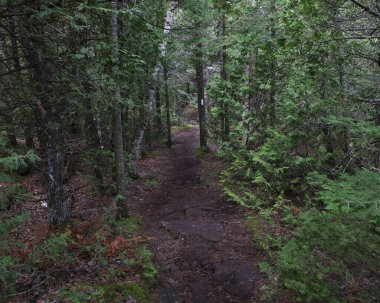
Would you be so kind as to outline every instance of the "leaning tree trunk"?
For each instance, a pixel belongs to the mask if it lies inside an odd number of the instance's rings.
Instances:
[[[134,146],[132,150],[132,154],[130,168],[130,174],[133,176],[137,176],[137,164],[140,157],[144,135],[146,133],[146,129],[150,127],[151,123],[151,118],[153,111],[154,106],[156,102],[156,84],[159,76],[160,76],[162,68],[161,64],[160,59],[165,59],[167,51],[167,42],[166,38],[170,31],[172,26],[173,20],[174,12],[178,5],[178,1],[170,1],[168,9],[166,15],[163,33],[165,37],[159,47],[160,51],[160,57],[153,71],[153,76],[152,74],[153,82],[149,89],[147,115],[135,141]],[[150,140],[150,138],[147,139]]]
[[[122,218],[127,217],[128,213],[126,205],[126,195],[125,170],[125,166],[123,142],[122,113],[121,106],[119,101],[120,97],[120,87],[118,81],[119,68],[118,67],[119,61],[118,30],[118,22],[117,18],[118,0],[112,0],[111,3],[112,12],[110,20],[110,28],[111,40],[113,44],[112,53],[113,58],[112,75],[115,83],[114,90],[114,99],[113,106],[114,104],[113,117],[114,121],[113,130],[114,144],[116,163],[116,173],[117,195],[116,199],[117,213],[117,217]]]

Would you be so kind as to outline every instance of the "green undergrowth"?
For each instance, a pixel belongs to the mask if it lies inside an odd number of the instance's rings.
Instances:
[[[114,220],[114,211],[108,210],[96,221],[73,222],[62,232],[52,233],[43,240],[32,247],[19,244],[7,247],[3,242],[8,243],[7,236],[10,230],[26,221],[26,215],[18,217],[0,225],[0,285],[4,294],[0,302],[6,302],[19,289],[18,278],[29,276],[35,288],[42,283],[46,289],[58,289],[50,295],[49,299],[65,298],[69,302],[124,302],[132,299],[138,302],[151,302],[152,289],[156,284],[157,270],[153,262],[154,255],[148,248],[143,237],[138,234],[141,223],[141,218],[134,216],[119,220]],[[75,285],[71,281],[77,269],[91,267],[91,275],[82,275],[75,278]],[[19,254],[12,254],[13,248],[18,248]]]
[[[336,179],[314,172],[307,176],[305,185],[309,188],[309,195],[304,206],[278,195],[276,203],[267,200],[261,195],[247,189],[246,184],[224,182],[225,195],[232,201],[248,209],[249,214],[246,218],[246,224],[251,236],[254,247],[262,252],[262,261],[260,265],[263,272],[267,273],[268,283],[262,287],[262,302],[274,302],[293,297],[295,301],[308,303],[321,302],[346,302],[347,297],[359,302],[377,303],[380,294],[377,287],[380,258],[379,250],[380,246],[380,177],[378,173],[365,170],[359,170],[352,174],[342,174]]]
[[[69,300],[74,303],[79,302],[122,302],[130,300],[134,300],[137,302],[151,302],[151,289],[155,286],[157,271],[153,261],[153,254],[145,245],[140,243],[140,237],[138,233],[141,223],[141,218],[134,216],[120,220],[114,220],[112,215],[109,212],[105,217],[101,229],[94,231],[93,241],[87,241],[82,247],[82,251],[86,252],[90,257],[90,261],[94,266],[102,268],[98,273],[98,281],[90,284],[85,282],[62,288],[58,292],[58,296]]]
[[[160,182],[156,177],[152,176],[146,176],[148,177],[144,178],[144,183],[146,187],[147,185],[148,189],[152,190],[156,188],[160,185]]]
[[[2,295],[0,297],[0,302],[6,302],[8,299],[8,295],[16,291],[16,283],[22,271],[23,265],[20,257],[14,254],[15,251],[19,251],[23,249],[23,245],[11,238],[11,235],[17,227],[26,222],[31,215],[27,212],[22,212],[20,207],[26,201],[32,198],[31,193],[23,186],[19,182],[20,177],[30,171],[40,160],[36,153],[32,150],[27,151],[24,147],[12,148],[6,145],[5,133],[0,133],[0,182],[4,182],[0,187],[0,291]]]
[[[111,303],[126,302],[133,299],[138,302],[145,303],[151,302],[151,299],[149,287],[144,285],[139,285],[133,282],[117,282],[103,285],[79,284],[67,289],[62,289],[58,291],[58,296],[69,300],[74,303],[94,302],[95,303]]]
[[[172,135],[174,135],[186,130],[190,129],[196,126],[189,124],[183,124],[185,125],[173,126],[172,125],[171,131]]]
[[[19,266],[20,266],[19,258],[15,258],[11,253],[12,249],[19,247],[19,243],[9,240],[9,233],[15,228],[26,221],[30,215],[27,213],[25,213],[9,219],[2,219],[0,223],[0,288],[4,294],[4,298],[0,298],[0,302],[6,302],[5,296],[15,291],[15,284],[17,279],[20,274]]]

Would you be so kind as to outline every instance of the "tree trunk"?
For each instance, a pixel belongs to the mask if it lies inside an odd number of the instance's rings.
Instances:
[[[137,170],[137,164],[141,154],[142,147],[146,126],[147,120],[146,120],[143,125],[140,129],[136,138],[134,146],[132,150],[132,153],[130,165],[130,175],[134,178],[138,177]]]
[[[51,99],[52,93],[48,81],[50,77],[49,63],[45,60],[46,56],[42,51],[47,47],[41,37],[44,34],[43,27],[34,26],[27,28],[28,36],[24,41],[27,61],[32,68],[32,79],[35,83],[35,90],[38,101],[37,107],[38,113],[37,129],[40,142],[40,151],[43,160],[43,171],[45,179],[45,188],[47,193],[48,219],[50,225],[61,227],[65,225],[69,219],[69,208],[64,196],[63,178],[62,177],[64,158],[62,129],[60,115],[55,101]]]
[[[222,105],[221,125],[222,137],[223,141],[227,141],[228,140],[229,132],[229,105],[223,98]],[[222,47],[220,58],[221,56],[221,69],[220,74],[224,84],[225,86],[227,82],[227,70],[226,72],[227,57],[226,48],[224,44]],[[224,11],[222,15],[221,26],[221,38],[225,37],[226,25],[226,15]]]
[[[117,218],[124,218],[128,216],[128,212],[126,204],[126,198],[125,165],[123,143],[122,112],[119,100],[120,98],[120,87],[118,81],[118,76],[119,69],[118,67],[119,61],[118,30],[118,22],[117,18],[118,0],[111,0],[111,6],[112,12],[110,20],[110,28],[111,40],[113,44],[112,54],[113,58],[112,74],[115,82],[114,93],[114,99],[113,103],[114,107],[113,112],[113,120],[114,118],[113,131],[114,144],[116,163],[116,174],[117,194],[116,198],[117,214]]]
[[[97,128],[94,116],[93,111],[92,101],[90,97],[91,85],[88,83],[84,83],[83,87],[86,93],[86,96],[84,102],[85,107],[86,111],[85,118],[85,132],[87,139],[87,147],[95,151],[94,157],[94,161],[98,164],[100,160],[98,153],[101,149],[101,142]],[[96,180],[97,185],[96,186],[99,190],[103,189],[103,177],[102,173],[97,165],[95,165],[93,170]]]
[[[272,56],[270,66],[271,87],[269,94],[269,118],[270,124],[273,128],[276,123],[276,74],[277,74],[276,70],[277,64],[275,56],[276,49],[275,51],[276,28],[276,0],[271,0],[271,4],[270,8],[271,12],[270,32],[271,38],[271,48]]]
[[[9,65],[5,62],[4,66],[7,66],[7,71],[15,73],[16,81],[20,81],[20,68],[18,55],[16,35],[15,29],[14,18],[10,18],[10,27],[11,37],[10,35],[11,48],[12,49],[8,50],[8,44],[5,37],[6,36],[2,37],[2,50],[5,56],[6,57],[13,58],[13,66]],[[12,121],[13,111],[12,111],[4,115],[5,119],[7,135],[7,142],[10,147],[17,147],[17,143],[16,130],[15,126]]]
[[[199,118],[200,138],[200,147],[202,152],[208,152],[209,148],[207,142],[207,134],[205,108],[206,108],[205,103],[204,85],[203,68],[203,55],[202,44],[200,41],[197,46],[195,53],[195,59],[196,81],[197,89],[198,111]]]
[[[252,102],[253,96],[252,92],[253,80],[253,73],[254,61],[253,56],[249,56],[247,65],[246,67],[247,87],[249,87],[249,91],[246,96],[245,98],[244,107],[245,116],[246,116],[244,123],[244,127],[246,131],[246,134],[244,139],[243,140],[243,145],[248,146],[250,137],[252,132],[252,124],[250,120],[251,116],[252,108]]]
[[[25,141],[26,145],[29,150],[35,148],[34,143],[33,135],[31,131],[31,126],[26,126],[24,132]]]
[[[9,116],[5,116],[5,121],[7,125],[7,140],[8,146],[13,147],[17,147],[17,139],[15,133],[15,128],[13,124],[12,120]]]
[[[137,164],[140,157],[144,135],[148,128],[148,134],[150,133],[149,130],[151,123],[151,118],[155,102],[156,90],[156,83],[161,72],[162,67],[159,59],[153,71],[153,75],[152,76],[154,83],[150,86],[148,100],[147,115],[135,141],[134,146],[132,150],[132,155],[130,169],[131,169],[130,174],[133,176],[137,176]],[[165,60],[167,49],[167,42],[166,37],[170,32],[173,21],[174,12],[178,5],[178,1],[170,1],[168,9],[166,15],[163,33],[164,33],[164,38],[162,42],[159,47],[160,49],[160,58]],[[150,138],[147,138],[148,146],[150,143]]]
[[[157,132],[160,136],[161,135],[163,131],[162,129],[161,112],[161,104],[160,87],[158,84],[158,86],[156,89],[156,126]]]
[[[166,66],[164,68],[164,84],[165,98],[166,116],[167,136],[167,146],[170,147],[172,146],[171,133],[171,125],[170,108],[170,104],[168,86],[168,70]]]
[[[347,106],[348,98],[348,91],[347,74],[344,63],[345,53],[345,49],[343,44],[338,41],[337,40],[338,58],[338,66],[339,80],[342,98],[342,106]],[[353,152],[351,146],[350,147],[351,135],[350,130],[348,126],[344,126],[343,145],[343,150],[347,157],[351,157]],[[337,29],[339,29],[339,21],[340,9],[337,7],[335,11],[335,15],[334,24]],[[338,31],[340,35],[343,33]]]

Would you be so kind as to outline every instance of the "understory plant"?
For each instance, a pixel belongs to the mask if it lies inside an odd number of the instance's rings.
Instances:
[[[302,214],[299,227],[295,230],[294,235],[281,249],[278,254],[277,265],[278,272],[286,287],[295,290],[303,302],[345,302],[345,300],[369,302],[377,302],[380,294],[378,289],[380,256],[379,252],[380,242],[380,198],[379,194],[380,182],[380,177],[378,173],[362,170],[353,175],[343,174],[337,181],[318,174],[311,174],[308,179],[310,184],[320,188],[314,200],[315,205]]]

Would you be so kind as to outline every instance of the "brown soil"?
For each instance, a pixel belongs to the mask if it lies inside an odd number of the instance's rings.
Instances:
[[[155,239],[151,244],[151,249],[155,252],[156,262],[160,270],[160,281],[159,300],[164,303],[185,302],[201,303],[246,302],[258,301],[262,275],[258,269],[258,251],[251,246],[250,236],[245,225],[243,210],[226,200],[217,181],[217,174],[221,166],[212,155],[197,157],[198,129],[194,127],[180,132],[174,135],[174,145],[172,149],[168,149],[163,146],[157,146],[152,156],[140,165],[142,180],[148,175],[159,181],[159,185],[147,193],[140,195],[139,212],[145,223],[145,235]]]

